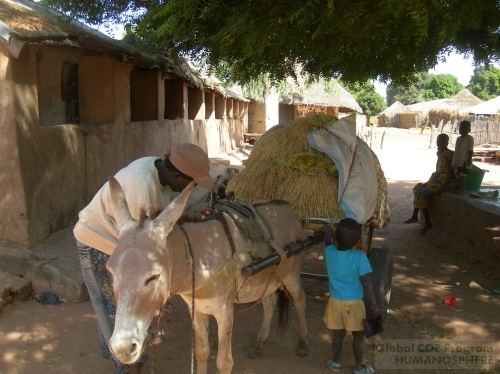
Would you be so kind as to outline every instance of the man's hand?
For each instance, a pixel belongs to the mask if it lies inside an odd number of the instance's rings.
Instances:
[[[327,246],[333,244],[331,234],[331,227],[329,224],[325,224],[321,229],[320,231],[324,233],[325,237],[325,246]]]
[[[375,305],[371,305],[372,313],[372,318],[375,319],[381,316],[382,314],[381,310],[380,309],[377,304],[373,304]]]

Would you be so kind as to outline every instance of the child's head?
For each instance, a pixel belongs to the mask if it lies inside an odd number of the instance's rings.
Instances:
[[[444,150],[448,147],[449,141],[449,136],[446,134],[445,134],[442,133],[437,136],[437,140],[436,140],[438,151],[442,151]]]
[[[335,234],[336,243],[338,249],[349,249],[353,247],[357,243],[361,236],[361,230],[359,225],[354,219],[350,218],[345,218],[340,221],[336,229]]]
[[[460,135],[464,136],[468,134],[471,130],[471,124],[469,121],[465,120],[462,120],[459,126],[459,131]]]

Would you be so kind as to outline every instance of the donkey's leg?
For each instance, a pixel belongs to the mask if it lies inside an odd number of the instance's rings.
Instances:
[[[288,274],[283,280],[283,282],[287,290],[291,295],[298,315],[299,329],[299,340],[297,352],[299,357],[306,357],[309,353],[309,349],[308,330],[307,330],[305,313],[306,305],[306,295],[300,281],[300,264],[301,259],[299,256],[295,256],[291,271]]]
[[[195,347],[195,353],[197,361],[197,374],[207,374],[207,362],[209,355],[210,351],[208,335],[209,316],[195,311],[194,318]]]
[[[260,330],[257,339],[256,346],[251,348],[247,355],[247,357],[251,359],[260,358],[262,355],[264,344],[268,341],[270,327],[274,311],[276,304],[276,291],[271,293],[262,299],[262,304],[264,312],[263,318]]]
[[[218,352],[216,364],[220,374],[230,374],[234,363],[232,356],[231,344],[232,340],[232,334],[234,315],[233,303],[226,303],[214,316],[217,322],[218,328]]]

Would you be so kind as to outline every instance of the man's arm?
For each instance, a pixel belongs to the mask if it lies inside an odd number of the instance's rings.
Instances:
[[[371,278],[372,273],[368,273],[360,277],[361,282],[363,287],[364,294],[368,300],[370,304],[373,313],[372,314],[372,318],[376,318],[382,315],[382,313],[378,305],[377,305],[373,289],[373,286]]]
[[[330,245],[334,244],[332,239],[331,232],[331,228],[330,224],[325,224],[321,229],[325,236],[325,247]]]

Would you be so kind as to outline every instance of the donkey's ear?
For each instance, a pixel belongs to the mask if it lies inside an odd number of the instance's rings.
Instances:
[[[110,194],[110,201],[115,217],[118,227],[119,231],[127,222],[134,221],[132,217],[122,188],[118,181],[111,175],[108,179]]]
[[[182,214],[184,210],[187,200],[191,193],[195,185],[195,181],[188,183],[188,185],[177,198],[172,201],[154,221],[155,226],[157,227],[161,235],[167,236],[172,229],[173,225],[175,224]]]

